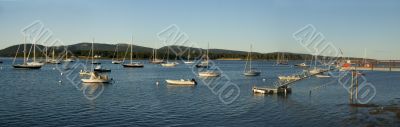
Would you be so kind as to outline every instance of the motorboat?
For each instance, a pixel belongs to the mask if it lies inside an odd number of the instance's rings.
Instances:
[[[166,80],[167,83],[173,85],[195,85],[198,83],[194,80],[196,79],[187,80],[181,79],[179,80]]]

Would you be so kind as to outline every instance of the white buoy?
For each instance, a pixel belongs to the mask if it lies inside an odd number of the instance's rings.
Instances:
[[[159,82],[157,80],[156,85],[159,85]]]
[[[55,68],[52,69],[55,70]]]
[[[264,82],[267,80],[264,78],[261,80]]]
[[[63,74],[64,73],[61,73],[61,77]]]

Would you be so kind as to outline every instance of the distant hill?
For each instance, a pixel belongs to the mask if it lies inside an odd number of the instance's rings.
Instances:
[[[91,48],[91,43],[83,42],[84,43],[79,43],[71,45],[63,46],[52,47],[48,47],[49,53],[54,48],[57,55],[65,52],[65,48],[72,52],[75,56],[88,56]],[[211,59],[245,59],[248,53],[244,51],[239,51],[223,49],[209,49],[209,55]],[[112,58],[115,53],[116,44],[108,44],[94,43],[95,55],[100,55],[104,58]],[[134,50],[135,58],[146,59],[150,58],[152,53],[152,48],[134,45],[133,50]],[[23,45],[14,45],[1,50],[0,51],[0,57],[14,57],[16,52],[19,46],[19,55],[17,56],[22,56]],[[170,58],[175,58],[174,52],[178,53],[178,55],[182,55],[183,57],[187,56],[188,47],[172,45],[170,48]],[[259,53],[255,52],[253,55],[253,59],[260,59],[273,60],[277,59],[278,54],[282,54],[282,52],[266,53]],[[311,59],[312,56],[308,54],[285,53],[285,58],[292,60],[298,60]],[[205,55],[206,49],[196,48],[191,48],[191,57],[201,57],[204,52]],[[125,54],[129,45],[127,44],[118,44],[118,55],[120,58],[125,56]],[[166,56],[168,46],[165,46],[157,49],[158,55],[161,58],[167,57]],[[44,46],[40,45],[37,45],[37,54],[40,53],[40,49],[44,49]],[[27,50],[31,49],[32,44],[27,44]]]

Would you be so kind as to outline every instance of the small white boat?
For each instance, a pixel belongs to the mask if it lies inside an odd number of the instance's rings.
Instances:
[[[86,79],[81,79],[82,82],[87,83],[107,83],[111,82],[111,79],[106,75],[100,75],[96,72],[90,72],[90,78]]]
[[[161,66],[166,67],[175,67],[176,65],[176,63],[174,62],[169,62],[161,64]]]
[[[167,83],[173,85],[196,85],[197,83],[194,79],[188,80],[180,79],[182,80],[166,80]]]
[[[112,60],[112,64],[120,64],[124,62],[120,60]]]
[[[196,62],[192,61],[186,61],[183,63],[188,64],[194,64]]]
[[[220,73],[215,71],[206,71],[202,72],[199,72],[199,76],[202,77],[216,77],[220,76]]]
[[[332,76],[326,75],[318,74],[314,76],[317,76],[315,77],[322,78],[328,78]]]
[[[294,75],[292,76],[279,76],[277,77],[281,80],[298,80],[302,78],[299,76]]]

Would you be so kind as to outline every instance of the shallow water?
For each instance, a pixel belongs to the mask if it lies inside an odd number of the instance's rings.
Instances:
[[[255,61],[254,66],[263,72],[260,77],[244,77],[242,74],[244,66],[244,61],[214,61],[226,77],[220,78],[223,83],[230,82],[239,88],[239,92],[230,93],[239,96],[231,103],[227,104],[221,101],[219,94],[211,89],[199,78],[192,72],[198,69],[192,69],[182,63],[173,68],[164,68],[160,66],[146,63],[144,68],[124,68],[120,65],[112,64],[107,60],[101,61],[103,67],[111,68],[112,72],[108,74],[115,80],[110,84],[86,84],[80,83],[79,71],[82,67],[77,65],[81,62],[72,63],[69,71],[63,70],[62,76],[58,69],[64,65],[46,65],[38,70],[25,70],[12,68],[10,59],[4,59],[0,72],[0,126],[65,126],[69,125],[84,126],[212,126],[366,126],[370,125],[387,126],[399,126],[400,122],[396,112],[386,111],[371,113],[378,108],[387,106],[398,107],[400,100],[399,90],[400,72],[365,72],[367,80],[376,87],[376,96],[369,102],[380,107],[357,107],[349,105],[348,93],[344,87],[338,83],[336,78],[329,78],[321,79],[313,77],[298,82],[291,86],[293,92],[287,96],[269,95],[254,95],[251,90],[253,86],[272,86],[278,75],[284,75],[301,72],[300,68],[285,66],[273,66],[274,62],[264,61]],[[172,86],[165,83],[164,79],[182,79],[188,79],[195,78],[199,84],[195,86]],[[215,79],[207,79],[203,81],[216,84]]]

